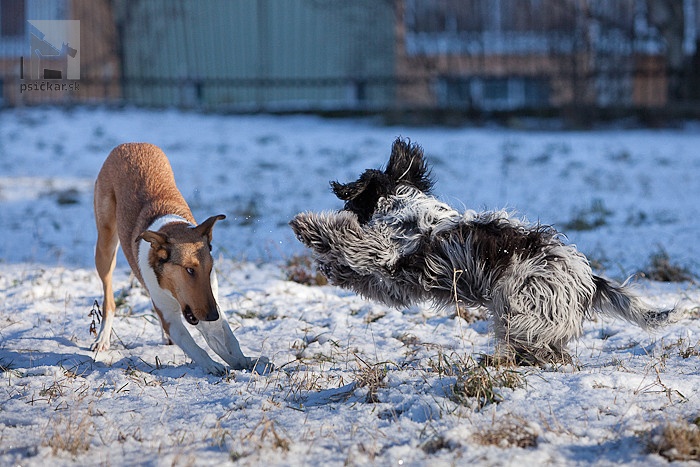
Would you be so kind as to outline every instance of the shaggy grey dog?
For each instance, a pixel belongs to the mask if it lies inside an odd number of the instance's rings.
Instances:
[[[368,169],[357,181],[345,184],[332,182],[333,192],[347,203],[341,212],[300,213],[290,223],[299,240],[312,249],[320,270],[332,283],[392,306],[403,307],[428,300],[441,307],[461,303],[469,307],[483,306],[489,310],[497,340],[498,357],[524,364],[564,363],[572,361],[565,348],[569,341],[582,335],[582,323],[596,312],[620,317],[643,327],[652,327],[666,320],[670,311],[653,310],[644,304],[624,286],[618,285],[593,274],[586,258],[572,245],[564,243],[559,233],[549,226],[527,224],[504,211],[460,213],[430,195],[432,182],[420,147],[398,138],[394,143],[386,171]]]

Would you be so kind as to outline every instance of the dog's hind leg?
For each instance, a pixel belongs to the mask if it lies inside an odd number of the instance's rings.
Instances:
[[[116,221],[116,204],[112,196],[101,196],[98,183],[95,190],[95,218],[98,235],[95,251],[95,265],[103,286],[102,320],[100,330],[95,341],[91,346],[91,350],[100,351],[110,349],[110,338],[116,305],[115,306],[112,278],[116,263],[117,250],[119,243]]]
[[[572,364],[573,360],[570,354],[562,348],[553,345],[538,348],[524,347],[514,349],[514,358],[516,364],[524,366],[544,366],[549,364],[562,365]]]
[[[572,359],[565,349],[569,341],[581,336],[586,300],[586,291],[580,292],[583,287],[575,278],[562,271],[555,275],[550,273],[553,268],[537,270],[526,263],[520,265],[520,271],[515,265],[510,277],[506,277],[494,287],[492,300],[490,307],[493,317],[495,335],[500,345],[515,359],[516,363],[527,365],[562,364],[571,363]]]
[[[525,342],[517,336],[512,335],[500,324],[494,326],[496,332],[497,342],[494,356],[486,355],[479,361],[487,366],[545,366],[549,364],[561,364],[565,365],[573,363],[572,357],[562,346],[554,344],[545,345],[537,347],[538,344],[531,342]]]

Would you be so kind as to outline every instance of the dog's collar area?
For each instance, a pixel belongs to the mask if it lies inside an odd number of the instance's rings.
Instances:
[[[148,228],[147,230],[156,231],[156,232],[164,226],[168,224],[177,222],[192,225],[188,220],[180,216],[172,214],[168,214],[155,219]]]

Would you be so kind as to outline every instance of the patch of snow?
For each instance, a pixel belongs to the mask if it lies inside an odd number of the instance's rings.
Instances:
[[[523,383],[496,389],[500,402],[477,408],[454,397],[455,386],[478,355],[493,351],[487,321],[466,322],[450,310],[438,311],[424,305],[395,310],[331,286],[306,286],[286,280],[285,261],[304,251],[286,224],[299,211],[341,208],[329,189],[328,180],[350,181],[367,168],[385,165],[393,139],[401,135],[421,144],[433,166],[437,195],[457,209],[512,208],[534,221],[555,225],[593,261],[598,271],[621,280],[648,267],[652,255],[661,251],[697,276],[700,184],[696,183],[700,137],[697,129],[570,132],[527,132],[503,129],[385,127],[368,120],[323,120],[315,117],[219,116],[169,111],[41,108],[0,112],[0,356],[0,465],[192,464],[217,465],[233,461],[254,465],[358,464],[445,465],[459,464],[516,465],[668,465],[664,457],[646,451],[647,433],[666,423],[700,416],[700,291],[695,283],[636,282],[640,294],[653,306],[679,308],[672,324],[651,333],[617,320],[599,319],[586,323],[583,338],[570,345],[575,365],[549,369],[513,368]],[[160,144],[171,160],[178,184],[198,220],[222,212],[229,217],[214,228],[214,248],[221,306],[246,355],[269,356],[279,369],[266,376],[242,372],[215,378],[192,364],[177,346],[166,346],[146,293],[131,276],[121,254],[114,280],[120,305],[109,352],[90,352],[93,301],[101,301],[101,286],[92,265],[95,239],[91,189],[101,163],[114,145],[131,140]],[[517,447],[518,437],[535,441],[532,447]],[[484,444],[485,434],[495,434],[494,444]],[[192,336],[207,349],[198,332]]]

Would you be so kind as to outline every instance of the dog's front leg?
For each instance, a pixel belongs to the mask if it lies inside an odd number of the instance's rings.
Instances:
[[[201,333],[210,347],[229,365],[232,370],[245,370],[254,371],[260,374],[265,374],[270,372],[274,367],[265,356],[258,359],[247,357],[241,351],[240,346],[223,314],[219,311],[220,318],[215,321],[201,321],[197,324],[197,328]]]
[[[396,245],[392,238],[394,233],[389,226],[385,225],[364,228],[358,223],[357,218],[353,213],[345,211],[340,212],[310,213],[297,214],[290,224],[298,238],[316,253],[316,258],[324,270],[332,271],[337,265],[342,269],[350,268],[353,274],[364,275],[376,273],[380,275],[389,272],[399,257]],[[346,275],[348,271],[339,271],[340,278]]]
[[[99,352],[108,350],[110,346],[110,341],[111,333],[116,307],[114,296],[112,281],[113,274],[116,264],[116,256],[118,244],[118,239],[114,226],[108,222],[104,222],[105,225],[100,228],[100,224],[98,220],[98,239],[95,251],[95,263],[98,274],[102,282],[103,288],[102,320],[100,329],[95,341],[91,346],[91,350]]]
[[[161,318],[164,329],[167,328],[167,333],[173,342],[181,348],[196,364],[200,366],[209,373],[216,375],[225,375],[227,371],[225,366],[212,360],[210,356],[196,343],[186,328],[181,319],[179,309],[171,309],[165,310],[159,309],[154,303],[154,307]]]
[[[110,339],[112,327],[114,316],[114,310],[108,309],[108,311],[103,313],[102,321],[100,329],[96,339],[91,346],[91,350],[98,352],[108,350],[110,346]]]
[[[240,346],[231,329],[223,313],[218,309],[219,319],[215,321],[200,321],[197,326],[210,348],[220,356],[229,365],[232,370],[245,370],[254,371],[260,374],[268,374],[274,367],[265,356],[258,359],[246,357],[241,351]],[[213,268],[210,275],[210,280],[212,291],[217,303],[219,303],[218,286],[218,279],[215,271]]]

